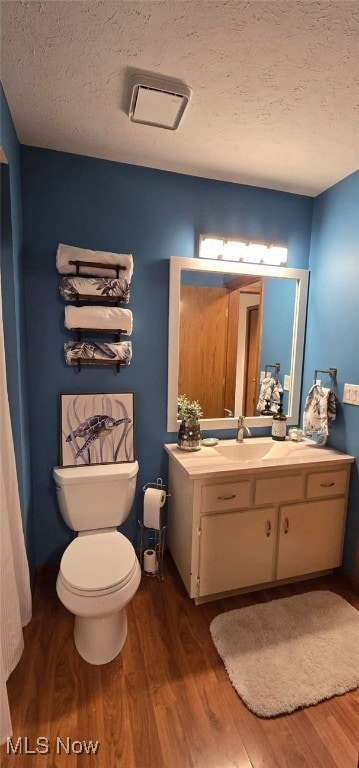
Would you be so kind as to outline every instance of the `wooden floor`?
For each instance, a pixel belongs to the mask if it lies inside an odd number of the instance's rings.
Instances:
[[[99,667],[89,665],[77,654],[72,638],[73,618],[59,602],[55,590],[55,574],[40,572],[35,586],[33,619],[25,631],[25,651],[19,664],[7,683],[14,730],[13,745],[21,735],[23,754],[8,755],[6,745],[1,748],[2,766],[68,768],[83,767],[116,768],[357,768],[359,744],[359,692],[355,691],[289,715],[268,719],[258,718],[247,709],[232,687],[211,640],[209,622],[222,611],[314,589],[333,589],[359,608],[359,599],[338,578],[330,577],[195,606],[186,593],[172,562],[167,561],[164,582],[144,577],[137,594],[128,608],[128,637],[121,655],[110,664]],[[101,743],[96,755],[76,754],[83,740]],[[39,736],[49,739],[49,754],[29,754]],[[67,755],[61,744],[76,750]],[[24,737],[28,738],[26,755]],[[42,750],[47,742],[39,742]]]

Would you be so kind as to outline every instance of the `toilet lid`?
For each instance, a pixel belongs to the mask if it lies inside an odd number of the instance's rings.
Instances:
[[[92,534],[77,537],[67,548],[61,560],[60,569],[62,579],[65,585],[71,589],[91,594],[103,590],[115,589],[125,585],[131,578],[136,561],[136,555],[133,546],[127,538],[118,532],[108,532],[110,533]]]

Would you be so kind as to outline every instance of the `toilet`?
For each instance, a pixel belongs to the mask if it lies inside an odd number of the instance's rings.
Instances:
[[[74,642],[79,653],[88,663],[98,665],[108,663],[118,655],[125,643],[127,632],[126,606],[136,593],[141,580],[141,570],[133,545],[117,529],[128,517],[134,498],[138,469],[138,461],[125,463],[72,467],[55,467],[53,471],[59,507],[65,523],[79,535],[69,544],[62,557],[56,587],[59,599],[67,609],[75,615],[74,630]]]

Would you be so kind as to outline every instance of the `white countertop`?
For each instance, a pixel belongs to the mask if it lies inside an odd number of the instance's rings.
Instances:
[[[275,468],[290,469],[297,467],[302,468],[314,465],[322,466],[327,465],[334,468],[336,464],[350,463],[354,462],[354,457],[333,449],[328,446],[320,447],[312,440],[305,439],[299,442],[292,441],[287,438],[283,441],[273,441],[271,437],[255,438],[245,438],[242,444],[237,444],[235,440],[220,440],[216,446],[211,447],[203,446],[197,451],[185,451],[179,448],[176,443],[164,444],[166,452],[175,459],[192,479],[208,478],[214,475],[225,476],[235,476],[239,473],[251,474],[261,472]],[[265,457],[253,459],[227,459],[217,451],[220,447],[238,446],[239,451],[245,458],[246,445],[251,446],[268,446],[268,452]]]

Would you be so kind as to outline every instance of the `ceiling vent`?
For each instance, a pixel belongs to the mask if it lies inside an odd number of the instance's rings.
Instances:
[[[171,130],[177,129],[191,96],[191,89],[184,84],[176,81],[167,80],[146,75],[136,74],[131,81],[131,96],[129,112],[129,117],[132,122],[140,123],[159,127]]]

